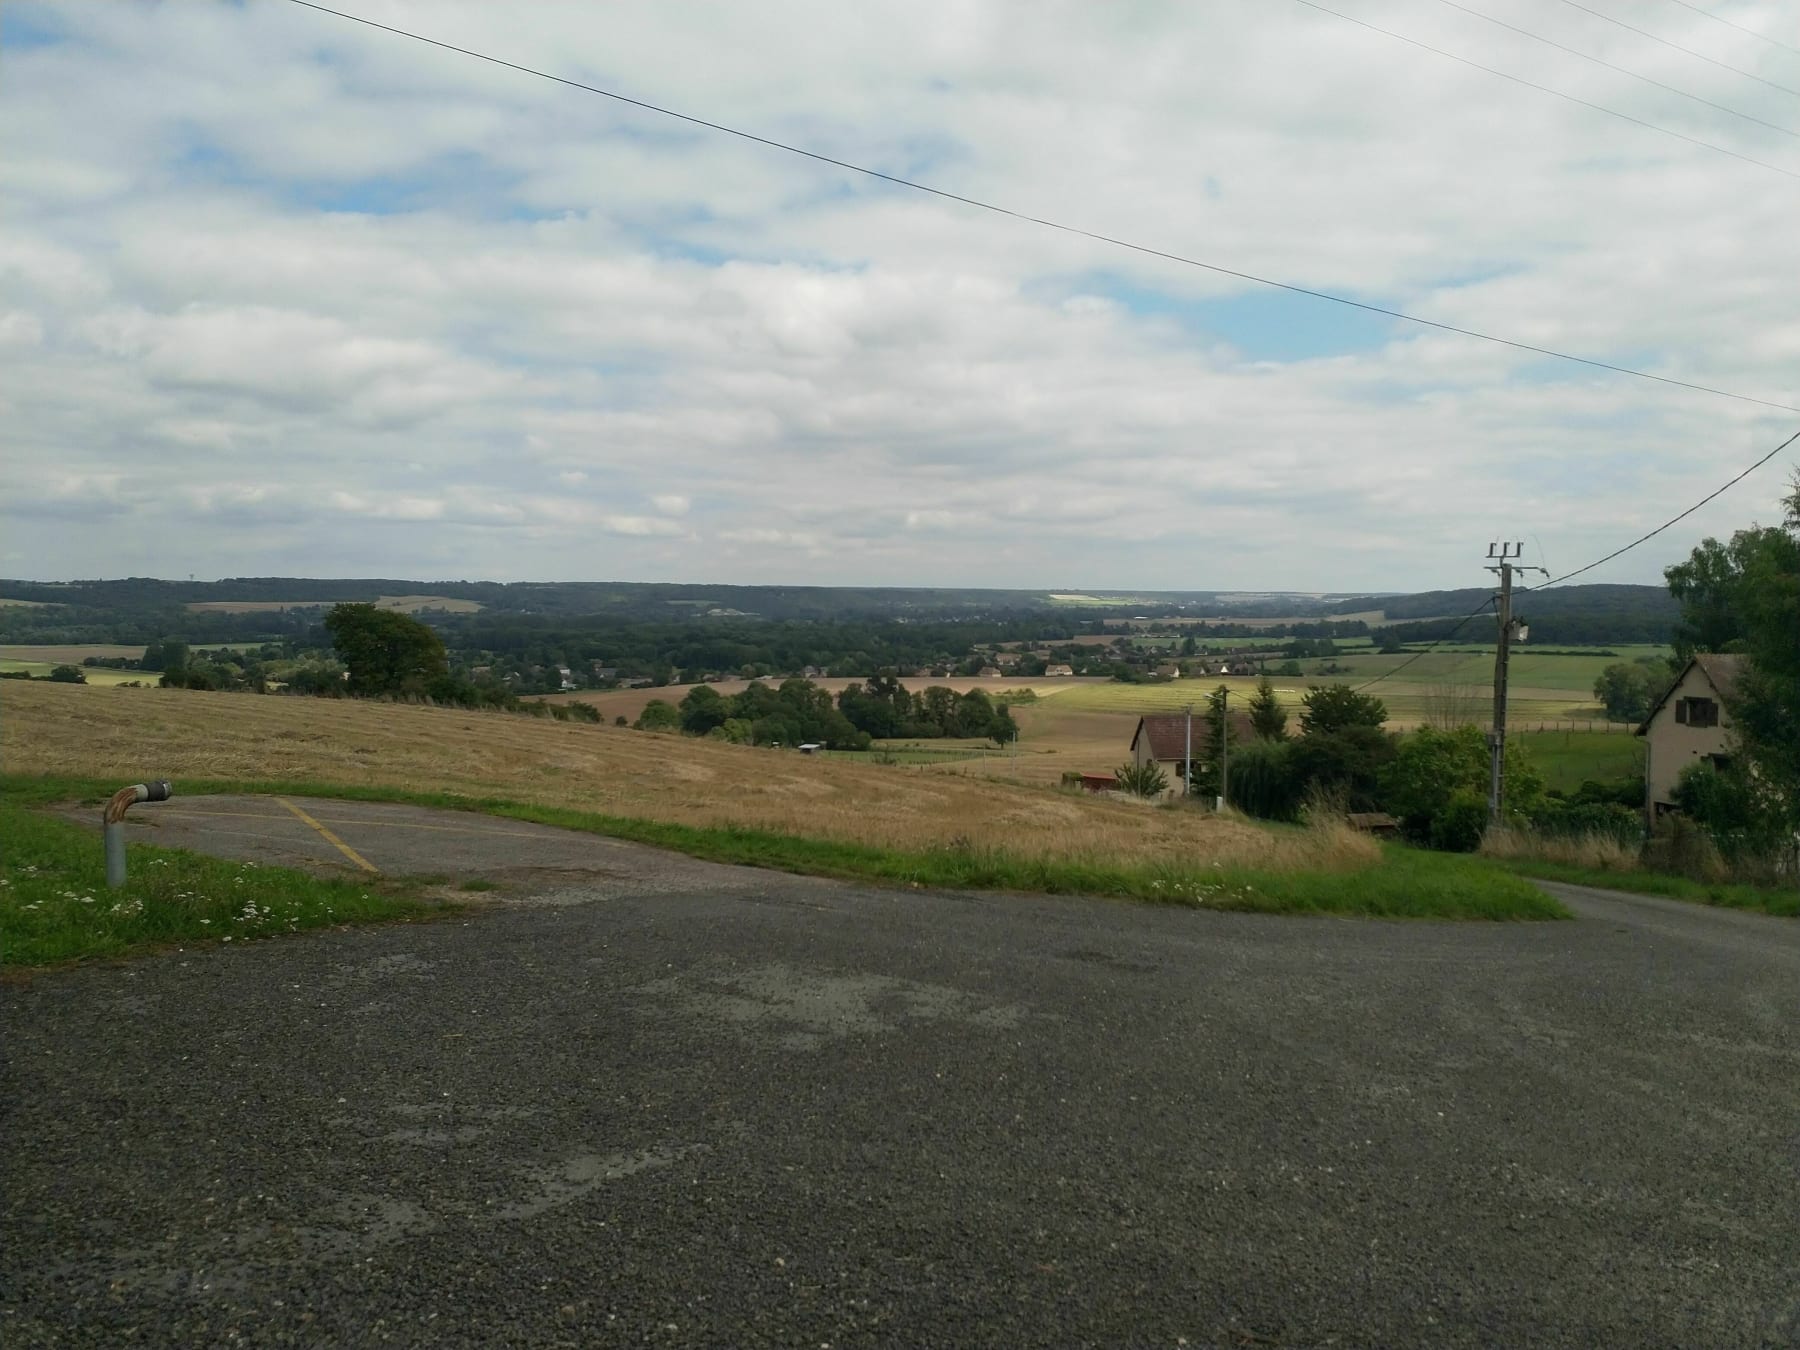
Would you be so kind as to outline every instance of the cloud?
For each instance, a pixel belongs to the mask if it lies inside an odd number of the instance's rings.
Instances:
[[[0,233],[0,349],[7,353],[0,517],[33,575],[289,571],[796,582],[1386,589],[1474,583],[1489,535],[1537,535],[1558,564],[1586,562],[1696,500],[1784,435],[1789,417],[1333,307],[900,190],[293,7],[166,6],[100,10],[13,4],[0,111],[14,148]],[[1033,10],[796,5],[709,11],[704,42],[679,11],[546,8],[523,28],[494,6],[366,1],[358,13],[1084,227],[1451,323],[1796,403],[1800,324],[1778,279],[1791,271],[1786,189],[1763,170],[1600,116],[1295,7],[1249,6],[1205,17],[1063,3]],[[1357,15],[1689,134],[1791,164],[1777,137],[1442,10],[1362,0]],[[1600,24],[1546,9],[1520,21],[1649,75],[1780,123],[1779,94]],[[1774,466],[1595,579],[1651,581],[1696,538],[1768,512],[1782,473]],[[1658,33],[1749,69],[1775,57],[1671,8]]]

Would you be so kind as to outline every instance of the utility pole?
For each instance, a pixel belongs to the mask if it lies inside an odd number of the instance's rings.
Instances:
[[[1192,706],[1190,702],[1185,707],[1186,718],[1185,727],[1186,740],[1183,767],[1184,778],[1182,792],[1183,797],[1191,795],[1192,783]]]
[[[1228,799],[1229,771],[1229,723],[1228,712],[1229,686],[1221,685],[1219,690],[1220,698],[1220,744],[1221,768],[1220,793],[1214,809],[1222,811]]]
[[[1522,554],[1523,542],[1499,542],[1490,544],[1488,569],[1500,577],[1500,589],[1496,598],[1498,623],[1493,694],[1493,720],[1489,740],[1491,757],[1490,776],[1490,825],[1497,826],[1502,823],[1505,795],[1505,751],[1507,720],[1508,670],[1511,643],[1515,635],[1523,642],[1529,634],[1528,625],[1514,620],[1512,613],[1512,586],[1514,573],[1522,571],[1541,571],[1545,569],[1524,566],[1514,561]]]
[[[1221,790],[1220,809],[1223,809],[1228,800],[1229,774],[1229,686],[1222,686],[1221,709]]]

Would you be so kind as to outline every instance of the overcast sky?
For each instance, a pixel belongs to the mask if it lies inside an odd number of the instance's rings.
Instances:
[[[1267,289],[937,200],[279,1],[193,3],[0,6],[0,575],[23,577],[298,575],[1183,589],[1407,590],[1478,584],[1488,539],[1513,536],[1556,571],[1584,564],[1700,498],[1800,426],[1799,416],[1570,365]],[[1800,404],[1800,180],[1496,78],[1288,0],[1103,3],[462,4],[343,0],[355,13],[943,188],[1230,267],[1472,328],[1790,404]],[[1426,0],[1328,0],[1342,12],[1800,175],[1800,56],[1666,0],[1591,0],[1595,8],[1747,73],[1737,74],[1552,0],[1466,0],[1470,7],[1763,121],[1721,113]],[[1590,580],[1653,582],[1701,536],[1775,516],[1792,455]],[[1699,0],[1703,7],[1800,49],[1800,6]]]

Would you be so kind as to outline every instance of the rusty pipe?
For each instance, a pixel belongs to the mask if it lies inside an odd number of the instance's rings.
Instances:
[[[122,788],[109,799],[103,814],[103,828],[106,880],[108,887],[122,887],[126,880],[126,853],[123,824],[127,809],[140,802],[158,802],[168,800],[172,794],[172,784],[167,780],[156,780],[146,784],[142,783]]]

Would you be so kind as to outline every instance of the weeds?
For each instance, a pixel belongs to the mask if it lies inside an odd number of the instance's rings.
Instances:
[[[425,912],[407,882],[322,879],[288,869],[214,859],[182,851],[133,844],[129,884],[115,891],[105,887],[103,856],[97,832],[27,809],[11,791],[0,803],[0,828],[7,844],[0,868],[0,964],[29,966],[126,952],[175,942],[237,943],[334,924],[400,917]]]

